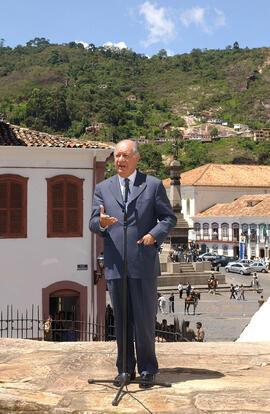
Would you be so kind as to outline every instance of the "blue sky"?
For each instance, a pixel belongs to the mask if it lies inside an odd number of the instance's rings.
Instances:
[[[1,21],[0,30],[0,38],[6,39],[4,45],[14,47],[19,44],[24,45],[30,40],[36,37],[45,37],[52,43],[67,43],[71,41],[80,41],[86,44],[93,43],[97,46],[101,46],[107,43],[129,48],[136,52],[151,56],[161,49],[166,49],[169,55],[179,54],[189,52],[194,48],[209,49],[223,49],[237,41],[242,48],[247,47],[251,48],[266,46],[270,46],[269,26],[270,10],[270,0],[264,0],[134,0],[42,0],[2,0],[0,8]]]

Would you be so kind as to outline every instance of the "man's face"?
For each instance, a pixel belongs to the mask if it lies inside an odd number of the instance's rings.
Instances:
[[[115,165],[117,173],[122,177],[125,178],[129,177],[135,170],[137,166],[137,164],[140,158],[140,154],[134,155],[133,145],[133,141],[128,141],[123,141],[123,142],[116,145],[114,156]]]

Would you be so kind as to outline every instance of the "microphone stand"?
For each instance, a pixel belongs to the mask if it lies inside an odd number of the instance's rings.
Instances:
[[[126,182],[125,187],[124,208],[123,211],[124,215],[123,220],[123,235],[124,247],[123,254],[124,252],[123,265],[123,305],[122,318],[123,340],[123,346],[122,365],[123,371],[120,377],[120,386],[114,399],[112,402],[112,406],[118,406],[122,392],[124,387],[130,384],[145,384],[144,380],[138,379],[131,380],[130,375],[127,371],[127,324],[128,302],[128,274],[127,251],[127,231],[128,227],[127,220],[127,205],[129,189],[129,184]],[[102,380],[88,379],[88,384],[97,383],[114,383],[114,380]],[[165,383],[153,381],[149,383],[151,387],[155,385],[166,387],[171,387],[170,383]]]

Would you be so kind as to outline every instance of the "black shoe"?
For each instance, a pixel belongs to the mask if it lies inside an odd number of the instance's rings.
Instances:
[[[122,383],[122,374],[118,374],[115,378],[113,382],[113,385],[117,387],[120,387]],[[134,372],[130,374],[129,373],[130,377],[126,385],[127,385],[131,382],[129,381],[135,380],[136,376],[136,373]]]
[[[139,385],[139,387],[145,389],[153,387],[154,376],[155,375],[146,373],[147,374],[141,374],[141,378],[140,378],[142,382]]]

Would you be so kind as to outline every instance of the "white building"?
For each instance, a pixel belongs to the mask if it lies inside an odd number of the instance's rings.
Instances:
[[[194,221],[193,217],[211,207],[217,204],[224,203],[230,203],[242,196],[248,194],[252,195],[257,194],[270,194],[270,166],[254,165],[209,164],[199,167],[181,174],[181,187],[182,209],[185,218],[190,226],[194,227]],[[189,241],[196,241],[196,232],[192,229],[189,233]],[[163,181],[166,188],[169,190],[170,178]]]
[[[75,319],[84,320],[89,314],[92,321],[104,322],[105,304],[105,282],[104,278],[94,285],[94,271],[96,267],[96,257],[102,249],[102,242],[90,233],[88,226],[90,216],[93,190],[96,183],[104,178],[105,162],[112,152],[112,147],[106,144],[54,136],[0,122],[0,240],[1,268],[0,310],[4,310],[9,305],[13,305],[14,309],[23,312],[31,310],[31,305],[39,306],[42,317],[46,318],[49,313],[55,314],[60,311],[73,312]]]
[[[202,250],[224,255],[235,256],[239,256],[239,243],[242,236],[245,243],[245,256],[249,259],[257,257],[262,258],[269,257],[270,225],[270,194],[258,194],[256,195],[249,195],[243,196],[231,203],[223,204],[217,204],[201,213],[196,214],[193,218],[194,222],[194,228],[196,235],[196,241]]]

